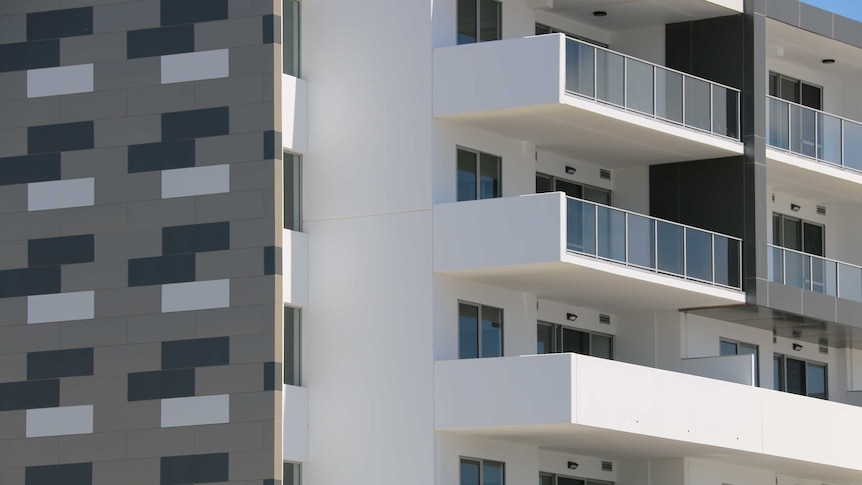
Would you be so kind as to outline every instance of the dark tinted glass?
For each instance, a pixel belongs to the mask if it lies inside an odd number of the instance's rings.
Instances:
[[[476,43],[478,38],[477,31],[477,0],[458,0],[457,22],[458,28],[458,36],[457,43],[461,44]]]
[[[460,467],[460,485],[480,485],[480,464],[478,461],[468,460],[461,460]]]
[[[498,357],[503,355],[503,310],[496,308],[484,306],[481,309],[482,318],[481,341],[482,348],[481,353],[481,357]]]
[[[477,153],[459,149],[457,155],[458,174],[457,175],[457,201],[477,200],[477,162],[478,155]]]
[[[500,2],[493,0],[480,0],[480,41],[489,41],[501,39],[501,6]]]
[[[805,379],[806,367],[805,362],[789,358],[785,358],[786,374],[786,390],[791,393],[798,394],[805,394]]]
[[[479,311],[477,306],[461,303],[459,306],[459,358],[463,359],[468,358],[476,358],[479,356],[478,351],[478,325]]]

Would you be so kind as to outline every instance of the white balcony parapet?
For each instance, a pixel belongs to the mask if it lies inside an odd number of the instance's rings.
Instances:
[[[862,431],[862,408],[761,388],[575,354],[544,355],[435,362],[435,429],[547,447],[576,454],[608,450],[619,456],[685,456],[712,459],[720,455],[722,462],[802,473],[816,463],[819,479],[839,483],[862,483],[862,466],[856,448],[850,445]]]

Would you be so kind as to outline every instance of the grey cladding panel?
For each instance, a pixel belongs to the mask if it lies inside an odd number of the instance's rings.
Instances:
[[[174,54],[194,51],[194,25],[181,25],[176,26],[137,30],[127,32],[127,55],[128,59]]]
[[[31,41],[93,34],[93,7],[88,7],[32,13],[27,15],[27,40]]]
[[[174,341],[162,342],[162,369],[168,369],[198,367],[206,366],[225,365],[230,364],[230,342],[229,337],[218,337],[214,338]]]
[[[59,266],[47,267],[19,269],[0,271],[0,298],[4,298],[42,294],[59,293],[61,288],[61,275]]]
[[[4,72],[52,67],[56,67],[60,65],[60,48],[59,39],[42,41],[0,45],[0,72]]]
[[[128,287],[174,283],[195,281],[195,258],[194,254],[184,254],[134,259],[128,261]]]
[[[224,107],[166,113],[162,115],[162,139],[165,141],[224,135],[229,134],[229,107]]]
[[[223,20],[228,18],[228,0],[161,0],[161,22],[162,26],[174,25],[219,20]]]
[[[161,457],[160,485],[176,485],[198,483],[226,482],[229,478],[229,453],[219,453],[215,454],[196,455]]]
[[[27,379],[30,380],[93,375],[94,363],[94,353],[93,348],[82,348],[55,351],[33,352],[27,354]]]
[[[230,249],[230,222],[219,222],[218,223],[200,224],[184,226],[165,227],[162,231],[162,251],[164,255],[223,250]]]
[[[129,373],[127,397],[128,401],[135,401],[193,396],[195,392],[195,371],[192,367],[187,369],[163,370],[147,372]]]
[[[69,464],[27,467],[25,473],[25,485],[92,485],[92,463],[77,463]]]
[[[38,126],[28,127],[28,153],[32,154],[87,149],[94,148],[94,123],[90,121],[81,122]]]
[[[33,267],[90,262],[94,261],[94,235],[86,235],[28,240],[28,266]]]
[[[57,180],[61,179],[61,160],[59,152],[58,153],[44,154],[4,158],[0,158],[0,185],[7,185]]]
[[[41,380],[20,382],[4,383],[0,384],[0,411],[4,411],[28,409],[56,407],[59,406],[60,394],[60,382],[57,378],[50,380]]]

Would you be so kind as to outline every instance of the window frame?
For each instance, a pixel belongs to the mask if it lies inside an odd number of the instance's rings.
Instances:
[[[542,172],[537,171],[535,174],[536,179],[542,177],[548,179],[553,192],[562,191],[557,189],[556,183],[559,181],[580,187],[581,191],[581,197],[578,198],[592,203],[603,205],[612,206],[613,198],[613,192],[612,190],[588,184],[583,183],[569,179],[552,175]],[[607,194],[608,201],[607,203],[599,202],[589,199],[584,196],[586,189],[593,190]],[[539,192],[536,188],[536,193],[546,193],[544,192]]]
[[[502,24],[503,12],[503,2],[499,0],[456,0],[456,45],[465,45],[491,41],[503,39],[503,28]],[[461,10],[461,2],[472,2],[475,6],[474,12],[475,14],[475,25],[472,26],[475,30],[475,37],[473,41],[461,42],[460,20],[458,17]],[[496,23],[496,39],[482,39],[482,10],[481,5],[483,1],[496,3],[497,16]]]
[[[783,392],[824,400],[829,400],[829,379],[828,363],[801,358],[779,353],[773,353],[773,362],[779,360],[779,370],[780,376],[779,389],[773,389]],[[803,379],[802,385],[805,390],[801,394],[788,391],[787,372],[787,361],[788,359],[803,363],[805,371],[802,375]],[[807,372],[809,366],[822,367],[824,376],[824,388],[823,397],[816,396],[809,394]]]
[[[615,339],[613,334],[604,333],[555,323],[546,321],[537,320],[537,331],[539,326],[550,326],[552,330],[552,351],[541,354],[538,353],[538,330],[537,333],[537,355],[543,355],[557,353],[563,353],[563,330],[570,330],[582,333],[588,335],[589,352],[585,354],[574,352],[580,355],[586,355],[598,358],[605,358],[609,360],[614,360],[615,354]],[[593,350],[593,336],[609,338],[610,342],[610,357],[606,357],[594,355]]]
[[[284,229],[300,232],[302,231],[302,155],[287,151],[283,151],[282,164],[282,225]],[[290,195],[290,206],[293,210],[288,210],[289,206],[288,195]]]
[[[476,200],[484,200],[497,198],[501,198],[503,194],[503,160],[502,156],[458,145],[456,148],[456,171],[455,176],[456,196],[456,200],[460,202]],[[469,153],[475,155],[475,164],[473,173],[475,177],[475,198],[461,198],[458,176],[460,170],[458,166],[460,162],[460,152]],[[496,172],[498,176],[496,183],[498,190],[490,197],[482,197],[482,178],[481,180],[482,158],[483,155],[489,157],[494,157],[496,164]]]
[[[458,300],[458,356],[459,360],[465,359],[482,358],[488,358],[501,357],[505,356],[505,336],[504,309],[500,307],[496,307],[491,305],[486,305],[464,300]],[[461,353],[461,335],[460,326],[461,306],[463,305],[474,307],[477,309],[477,321],[476,325],[477,339],[476,357],[463,357]],[[484,356],[483,352],[482,325],[483,319],[482,317],[484,308],[498,310],[500,315],[500,355]]]
[[[505,485],[506,481],[506,464],[504,461],[479,458],[468,456],[463,456],[459,456],[459,485],[463,483],[462,464],[466,461],[479,463],[479,484],[484,485],[484,467],[485,463],[492,463],[501,465],[503,481],[501,485]]]

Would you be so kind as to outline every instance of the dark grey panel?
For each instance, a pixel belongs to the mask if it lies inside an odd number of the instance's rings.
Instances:
[[[94,148],[94,123],[90,121],[81,122],[38,126],[28,127],[28,154],[57,152]]]
[[[93,34],[93,7],[88,7],[71,9],[40,12],[27,14],[27,40],[31,41],[85,35]]]
[[[184,24],[227,19],[228,17],[228,0],[161,0],[161,26]]]
[[[165,141],[224,135],[229,134],[229,107],[218,107],[214,108],[166,113],[162,114],[162,139]]]
[[[127,32],[127,58],[131,59],[138,58],[174,54],[194,51],[194,25],[189,25],[176,26],[137,30]]]
[[[58,378],[63,377],[93,375],[94,361],[94,353],[93,348],[80,348],[54,351],[32,352],[27,354],[27,380]]]
[[[162,228],[162,251],[164,255],[213,251],[230,249],[230,222],[225,222],[168,227]]]
[[[52,380],[45,380],[5,383],[0,384],[0,411],[4,411],[55,407],[59,407],[60,389],[60,382],[57,378]]]
[[[0,185],[7,185],[36,182],[58,180],[61,178],[61,160],[59,152],[48,154],[33,155],[14,157],[0,158]]]
[[[28,266],[33,267],[90,262],[94,261],[94,235],[84,235],[28,240]]]
[[[195,254],[182,254],[156,257],[133,259],[128,260],[128,287],[183,282],[195,281]]]
[[[800,5],[800,27],[806,30],[808,30],[830,38],[833,36],[833,14],[829,12],[802,2]]]
[[[60,266],[48,267],[17,269],[0,271],[0,298],[17,297],[21,296],[56,293],[59,293],[61,289]]]
[[[176,485],[200,483],[227,482],[229,473],[229,453],[219,453],[217,454],[196,455],[161,457],[160,485]]]
[[[193,368],[187,369],[165,370],[133,373],[128,373],[128,386],[127,397],[128,401],[135,401],[193,396],[195,392],[195,373]]]
[[[135,145],[129,145],[128,150],[128,172],[131,173],[192,167],[195,165],[195,140],[180,140],[182,141],[165,142]]]
[[[25,485],[92,485],[92,463],[77,463],[75,464],[70,464],[39,466],[27,467],[25,473]]]
[[[60,65],[60,49],[59,40],[47,40],[47,41],[7,44],[0,45],[0,72],[56,67]]]
[[[162,369],[170,369],[221,365],[228,365],[230,361],[230,337],[218,337],[212,338],[162,342]]]
[[[274,246],[268,246],[264,248],[264,274],[268,275],[275,274],[282,274],[281,262],[282,254],[281,249]]]

